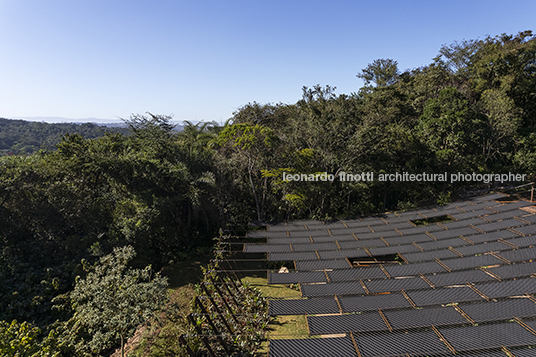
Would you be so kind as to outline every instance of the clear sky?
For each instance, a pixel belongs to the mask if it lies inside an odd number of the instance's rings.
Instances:
[[[224,121],[236,110],[249,102],[270,103],[294,103],[301,98],[302,87],[318,84],[336,86],[338,94],[355,92],[364,84],[355,75],[377,58],[397,59],[401,70],[428,65],[442,45],[463,40],[536,29],[536,1],[470,1],[358,1],[272,0],[268,1],[200,0],[0,0],[0,117],[13,118],[46,117],[117,119],[144,112],[172,115],[175,120]]]

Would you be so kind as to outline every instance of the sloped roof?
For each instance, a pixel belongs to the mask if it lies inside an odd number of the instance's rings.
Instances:
[[[275,315],[306,314],[311,337],[334,334],[338,337],[301,339],[274,339],[270,341],[270,356],[418,356],[458,354],[476,356],[527,356],[534,351],[526,348],[536,346],[536,259],[536,215],[526,208],[532,203],[524,201],[507,202],[502,194],[492,194],[445,206],[337,222],[306,221],[290,222],[268,226],[266,231],[250,232],[247,237],[266,238],[266,243],[244,244],[244,253],[266,252],[271,261],[293,261],[296,269],[286,273],[268,273],[269,284],[299,283],[303,299],[270,300],[270,314]],[[379,263],[364,267],[353,266],[352,260],[382,259],[396,255],[402,263]],[[450,221],[418,226],[414,221],[448,216]]]

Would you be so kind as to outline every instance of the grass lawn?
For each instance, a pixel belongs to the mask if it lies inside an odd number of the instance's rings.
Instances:
[[[310,338],[307,326],[305,315],[285,315],[283,316],[276,316],[273,322],[269,326],[267,338],[271,339],[285,339]],[[263,295],[269,298],[301,298],[300,292],[296,290],[283,285],[268,284],[267,279],[260,277],[246,277],[242,279],[243,283],[247,282],[251,286],[255,287],[261,291]],[[268,353],[268,349],[267,342],[264,342],[258,354],[260,356],[266,356]]]

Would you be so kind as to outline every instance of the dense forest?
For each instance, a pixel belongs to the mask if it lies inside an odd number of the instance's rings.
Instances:
[[[0,156],[9,155],[16,155],[31,154],[41,149],[48,150],[53,150],[60,141],[62,136],[66,134],[73,134],[77,133],[81,135],[85,138],[95,138],[103,136],[107,132],[128,135],[128,131],[126,128],[101,126],[91,123],[85,123],[81,124],[69,123],[50,124],[42,122],[30,122],[22,120],[13,120],[0,118]]]
[[[332,86],[303,87],[303,98],[294,104],[246,104],[238,110],[224,127],[209,123],[186,123],[182,132],[174,131],[168,115],[134,115],[127,121],[131,135],[109,133],[97,139],[76,134],[64,135],[54,151],[0,157],[0,318],[7,327],[16,319],[20,330],[35,328],[34,341],[36,355],[99,355],[116,347],[111,337],[96,348],[89,337],[92,333],[75,306],[76,276],[85,276],[89,264],[95,264],[119,247],[130,246],[137,252],[131,266],[140,269],[149,265],[156,271],[193,253],[200,247],[209,246],[220,229],[239,236],[249,223],[307,218],[334,219],[415,207],[424,203],[445,203],[469,190],[493,188],[522,182],[381,181],[377,180],[304,182],[283,180],[283,174],[330,174],[336,177],[342,173],[429,173],[526,174],[525,183],[535,178],[536,168],[536,37],[530,31],[441,46],[438,56],[427,66],[402,72],[394,59],[377,59],[356,75],[366,82],[356,93],[338,95]],[[0,143],[12,140],[0,127]]]

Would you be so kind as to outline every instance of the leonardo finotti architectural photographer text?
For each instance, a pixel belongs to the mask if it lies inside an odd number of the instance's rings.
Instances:
[[[452,173],[450,174],[446,172],[439,174],[422,173],[416,174],[405,172],[400,173],[398,172],[389,174],[385,173],[376,174],[373,172],[363,172],[356,174],[341,172],[334,174],[328,174],[327,172],[311,174],[292,174],[283,172],[283,181],[287,182],[294,181],[304,182],[327,181],[334,182],[336,179],[342,182],[356,182],[360,181],[365,182],[377,181],[410,182],[421,181],[430,182],[435,181],[455,183],[456,182],[481,182],[485,183],[496,182],[505,183],[503,182],[525,181],[527,174],[516,174],[512,173],[504,174],[494,174],[466,173]]]

